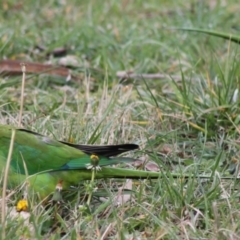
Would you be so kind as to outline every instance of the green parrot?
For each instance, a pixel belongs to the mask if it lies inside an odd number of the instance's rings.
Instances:
[[[54,140],[34,132],[28,130],[16,128],[13,151],[8,176],[8,188],[14,188],[20,185],[26,181],[35,192],[39,195],[41,199],[44,199],[53,193],[58,183],[61,182],[62,188],[67,189],[73,185],[77,185],[80,181],[91,179],[92,173],[91,167],[101,167],[101,170],[96,171],[96,178],[159,178],[159,172],[150,172],[118,168],[105,167],[108,165],[117,164],[123,162],[130,162],[136,160],[131,158],[117,157],[112,157],[130,150],[138,149],[138,145],[132,144],[110,145],[103,146],[91,145],[76,145],[71,143]],[[11,138],[12,131],[13,127],[6,125],[0,125],[0,168],[5,170],[6,161],[8,154]]]

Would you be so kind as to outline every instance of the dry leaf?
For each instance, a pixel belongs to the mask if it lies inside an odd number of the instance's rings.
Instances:
[[[0,75],[22,75],[21,63],[22,64],[23,62],[26,66],[26,71],[27,73],[40,74],[42,73],[50,75],[60,76],[66,78],[67,82],[68,81],[72,79],[75,80],[79,79],[77,77],[72,75],[70,71],[70,69],[64,67],[47,64],[35,63],[21,61],[13,60],[1,60],[0,63]]]
[[[146,164],[145,169],[149,171],[151,171],[158,172],[160,169],[158,165],[154,162],[150,162]]]

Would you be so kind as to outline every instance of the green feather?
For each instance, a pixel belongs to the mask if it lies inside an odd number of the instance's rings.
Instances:
[[[63,185],[68,186],[71,184],[76,184],[82,180],[91,178],[91,170],[87,169],[88,165],[92,163],[91,156],[93,153],[99,161],[97,165],[102,166],[134,161],[132,158],[114,157],[113,156],[127,151],[137,149],[139,145],[131,144],[127,144],[103,146],[79,145],[57,141],[31,131],[20,129],[16,129],[16,132],[9,174],[9,186],[14,187],[22,183],[28,174],[29,176],[28,180],[31,186],[37,191],[40,189],[46,189],[41,191],[44,196],[50,193],[56,185],[59,180],[63,180]],[[0,125],[0,168],[4,170],[5,166],[11,139],[11,134],[13,127],[6,125]],[[97,175],[105,177],[103,173]]]
[[[67,189],[71,186],[77,185],[80,181],[87,180],[91,179],[91,170],[68,170],[64,171],[57,171],[49,172],[41,174],[34,175],[29,177],[28,180],[33,189],[38,193],[41,199],[46,198],[49,194],[53,193],[56,187],[57,183],[61,180],[63,185],[62,184],[63,189]],[[102,167],[101,170],[97,171],[95,177],[96,179],[107,178],[130,178],[134,179],[159,178],[162,174],[158,172],[150,172],[138,170],[134,170],[121,168],[106,167]]]
[[[91,163],[91,157],[90,150],[88,150],[89,154],[87,154],[80,150],[79,145],[68,144],[51,139],[45,136],[40,135],[29,131],[18,129],[16,133],[14,145],[14,150],[12,156],[11,166],[11,170],[25,175],[24,161],[27,167],[28,174],[32,175],[40,172],[49,171],[71,169],[86,169],[86,165]],[[7,157],[11,134],[12,127],[5,125],[0,125],[0,155],[5,162],[4,157]],[[111,158],[103,156],[100,156],[99,166],[103,166],[108,165],[115,164],[125,160],[127,160],[123,158]],[[133,144],[129,144],[125,151],[126,151],[138,148],[138,146]],[[118,145],[122,153],[125,145]],[[97,150],[95,145],[95,147],[92,154],[97,154]],[[112,155],[109,153],[104,153],[107,155]],[[130,161],[134,161],[134,159],[128,159]],[[96,146],[99,150],[100,146]],[[111,149],[107,151],[111,153]],[[90,146],[87,147],[91,148]]]

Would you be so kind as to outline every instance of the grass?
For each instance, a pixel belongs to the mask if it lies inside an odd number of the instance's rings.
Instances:
[[[166,173],[166,177],[155,181],[134,181],[131,190],[131,200],[116,207],[114,199],[119,195],[118,188],[125,185],[125,181],[111,180],[95,182],[99,188],[94,195],[89,209],[84,206],[86,201],[84,183],[80,183],[80,189],[76,194],[66,196],[65,203],[57,207],[44,208],[35,198],[30,196],[31,206],[29,221],[20,216],[14,216],[8,211],[6,226],[7,239],[95,239],[237,239],[240,234],[238,182],[233,178],[237,175],[239,150],[239,98],[237,94],[239,87],[239,45],[203,34],[169,29],[173,27],[208,28],[238,35],[238,14],[239,6],[231,0],[225,4],[219,1],[204,2],[200,1],[160,1],[153,0],[145,2],[139,1],[73,1],[67,4],[63,1],[25,1],[18,4],[13,1],[2,1],[0,11],[0,52],[2,57],[27,61],[58,63],[58,58],[52,56],[46,57],[48,53],[59,47],[68,48],[68,54],[76,57],[79,66],[72,70],[84,78],[76,82],[45,75],[27,75],[25,90],[25,99],[22,124],[26,128],[57,139],[79,143],[106,144],[134,142],[141,146],[141,151],[130,154],[147,162],[155,162],[160,170]],[[20,105],[21,77],[0,77],[0,122],[17,125]],[[115,73],[121,70],[132,70],[137,73],[164,73],[168,77],[158,80],[144,79],[123,81],[120,85]],[[195,174],[196,178],[192,178],[187,181],[183,178],[175,179],[171,176],[172,172],[187,174]],[[229,171],[234,173],[232,181],[219,180],[219,175],[230,175]],[[15,195],[8,200],[9,209],[15,204],[19,196]],[[211,174],[210,180],[198,180],[200,174]],[[171,79],[173,75],[181,76],[181,81]],[[37,51],[38,45],[46,47],[44,51]],[[127,190],[123,196],[130,195]]]

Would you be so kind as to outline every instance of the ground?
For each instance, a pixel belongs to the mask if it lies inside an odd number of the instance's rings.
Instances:
[[[48,208],[42,205],[32,196],[29,222],[9,213],[6,218],[6,239],[77,239],[237,239],[240,234],[238,181],[234,178],[237,174],[239,158],[239,44],[201,33],[185,31],[175,28],[198,28],[214,30],[239,36],[239,5],[234,1],[164,1],[152,0],[143,2],[127,0],[85,1],[4,1],[0,2],[0,47],[1,59],[19,60],[26,63],[26,80],[22,125],[26,128],[59,140],[85,144],[102,144],[135,143],[140,145],[140,150],[125,155],[139,159],[138,163],[125,167],[164,172],[164,177],[155,181],[143,180],[129,182],[121,180],[96,181],[98,189],[94,194],[89,209],[85,206],[86,199],[84,190],[89,183],[81,183],[80,190],[73,196],[68,196],[64,203]],[[0,123],[18,125],[22,76],[8,76],[2,74],[0,78]],[[67,82],[67,76],[53,75],[39,72],[31,73],[30,63],[38,63],[63,64],[70,69],[74,78]],[[141,75],[137,78],[119,78],[118,73],[122,71]],[[19,196],[12,195],[7,203],[9,208],[14,207]],[[149,77],[141,74],[158,74],[158,78]],[[172,173],[179,173],[181,177],[175,179]],[[208,179],[202,180],[198,176],[212,176]],[[232,177],[231,181],[220,178],[224,176]],[[186,180],[186,174],[196,176]]]

